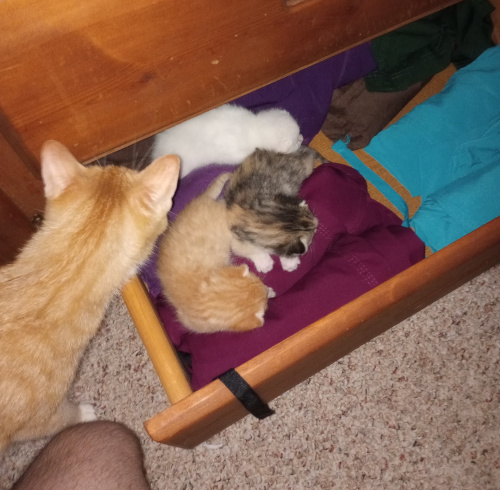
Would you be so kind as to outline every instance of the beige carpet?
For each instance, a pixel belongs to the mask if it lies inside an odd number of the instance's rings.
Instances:
[[[500,488],[500,267],[495,267],[308,380],[272,402],[277,414],[261,422],[249,416],[194,450],[177,449],[151,442],[142,426],[142,421],[164,408],[167,401],[120,297],[114,301],[100,331],[87,352],[73,390],[74,400],[94,402],[100,418],[123,421],[139,433],[144,448],[149,478],[153,489],[354,489],[438,489],[491,490]],[[0,471],[0,489],[9,488],[45,441],[10,447]]]

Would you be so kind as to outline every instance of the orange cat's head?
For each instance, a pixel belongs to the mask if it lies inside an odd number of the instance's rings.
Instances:
[[[42,232],[52,232],[54,247],[68,247],[71,242],[83,254],[92,254],[97,260],[100,253],[104,262],[114,257],[133,268],[147,258],[157,238],[167,227],[167,214],[172,204],[172,198],[177,185],[180,159],[176,156],[165,156],[157,159],[141,172],[118,166],[81,165],[64,145],[55,141],[48,141],[43,146],[41,156],[42,174],[47,202]]]

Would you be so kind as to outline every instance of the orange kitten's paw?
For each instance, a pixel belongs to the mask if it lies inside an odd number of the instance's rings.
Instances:
[[[94,406],[90,404],[79,404],[78,409],[79,407],[79,421],[82,422],[88,422],[92,421],[97,420],[97,417]]]
[[[264,318],[265,308],[263,308],[263,309],[256,313],[255,315],[259,322],[259,324],[256,328],[260,327],[264,325]]]
[[[268,298],[272,298],[276,297],[276,293],[272,288],[268,287],[268,292],[267,296]]]

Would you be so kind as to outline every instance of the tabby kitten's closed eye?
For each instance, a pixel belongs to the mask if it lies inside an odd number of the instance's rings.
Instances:
[[[93,407],[85,404],[75,405],[66,398],[83,351],[97,330],[112,296],[134,273],[151,252],[155,241],[167,226],[166,214],[170,209],[179,174],[179,159],[174,156],[161,157],[141,172],[119,167],[82,166],[62,144],[52,141],[42,147],[42,174],[47,202],[44,222],[13,263],[0,269],[0,453],[12,442],[46,436],[78,422],[96,418]]]
[[[228,227],[226,207],[224,201],[216,200],[230,174],[221,174],[209,187],[206,191],[188,204],[180,213],[170,226],[161,242],[158,263],[158,275],[162,283],[165,295],[174,308],[181,323],[190,330],[201,333],[206,333],[226,330],[235,331],[242,331],[254,329],[263,325],[268,296],[270,292],[258,277],[251,273],[246,265],[234,266],[230,263],[232,235]]]
[[[302,147],[293,153],[285,154],[267,150],[257,149],[237,168],[230,178],[225,194],[225,199],[228,211],[228,221],[234,237],[232,248],[235,254],[252,259],[258,271],[267,272],[273,268],[272,254],[278,255],[283,269],[290,271],[296,269],[300,262],[300,255],[306,253],[317,228],[318,221],[305,202],[297,196],[303,181],[312,173],[317,152],[307,147]]]

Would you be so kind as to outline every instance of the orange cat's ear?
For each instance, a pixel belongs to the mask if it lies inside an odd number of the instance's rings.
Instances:
[[[180,168],[180,160],[178,156],[174,155],[166,155],[155,160],[138,175],[139,185],[139,196],[142,202],[151,208],[160,206],[167,212],[171,206],[171,201],[177,187]]]
[[[77,177],[83,173],[84,168],[64,145],[56,141],[50,140],[44,143],[41,150],[41,171],[44,184],[44,192],[47,199],[53,199],[59,196]]]

